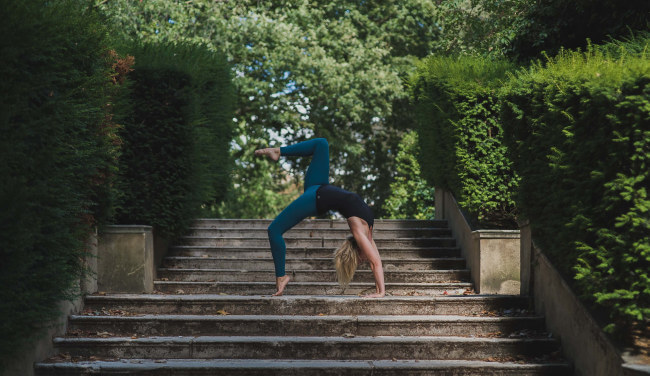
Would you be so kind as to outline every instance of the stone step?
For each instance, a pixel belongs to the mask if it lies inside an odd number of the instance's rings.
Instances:
[[[154,290],[161,293],[178,294],[211,294],[220,293],[242,295],[251,294],[249,295],[271,294],[275,292],[275,282],[194,282],[172,281],[154,281]],[[343,289],[335,282],[291,282],[283,292],[288,295],[319,295],[366,294],[375,292],[375,285],[371,282],[352,282],[347,288]],[[427,295],[441,295],[446,292],[450,295],[461,295],[465,290],[473,288],[471,283],[463,282],[459,283],[385,283],[386,293],[397,296],[402,296],[418,294]]]
[[[373,231],[373,239],[414,238],[429,237],[451,237],[451,230],[447,228],[413,228],[411,229],[382,229]],[[196,237],[252,237],[254,238],[267,237],[268,233],[266,228],[248,229],[243,228],[239,229],[223,229],[211,228],[191,227],[186,235]],[[309,228],[297,229],[288,230],[284,235],[285,238],[316,238],[337,239],[341,240],[351,235],[349,228],[345,228],[307,229]]]
[[[271,223],[273,219],[198,219],[193,222],[192,227],[213,228],[243,228],[247,229],[258,228],[266,229]],[[373,230],[413,228],[447,228],[448,224],[446,220],[399,220],[377,219],[374,222]],[[328,219],[305,219],[295,226],[294,229],[312,228],[332,228],[349,229],[347,221],[342,219],[336,219],[332,220]]]
[[[224,359],[172,359],[163,361],[150,359],[133,359],[118,361],[85,361],[36,364],[36,376],[50,376],[115,375],[135,374],[139,375],[192,376],[220,375],[239,376],[336,376],[340,375],[359,376],[428,376],[432,375],[443,376],[568,376],[573,374],[571,369],[566,363],[523,363],[468,360],[330,360]]]
[[[239,258],[195,257],[190,257],[174,256],[166,257],[163,261],[163,266],[169,268],[202,268],[225,269],[269,270],[274,268],[273,260],[268,253],[264,259]],[[464,269],[466,265],[464,258],[455,258],[424,259],[419,258],[403,259],[396,259],[382,258],[382,263],[385,271],[396,270],[429,270],[452,269]],[[333,259],[331,256],[322,258],[306,258],[286,259],[286,268],[290,270],[315,270],[332,269],[334,266]],[[360,270],[369,270],[369,263],[361,263],[358,268]]]
[[[202,257],[237,258],[268,258],[271,254],[270,248],[267,244],[266,246],[256,247],[226,246],[222,247],[188,246],[174,246],[170,248],[169,256]],[[461,256],[460,249],[456,247],[423,247],[415,248],[411,247],[397,248],[378,248],[382,258],[404,259],[417,258],[429,259],[454,257],[458,258]],[[287,259],[306,258],[332,258],[336,247],[287,247]]]
[[[362,336],[347,338],[342,337],[242,336],[187,336],[134,338],[126,337],[92,338],[53,338],[54,345],[57,350],[76,356],[164,359],[204,359],[208,358],[223,359],[307,359],[352,360],[366,359],[370,353],[375,360],[405,359],[420,360],[430,359],[461,360],[473,360],[497,357],[537,356],[557,351],[559,347],[557,340],[546,338],[536,339],[483,338],[424,336],[407,337],[381,336],[370,337]]]
[[[380,315],[340,316],[228,315],[221,315],[213,313],[202,315],[161,315],[123,316],[94,316],[74,315],[69,317],[68,336],[93,336],[97,333],[110,333],[110,336],[135,336],[139,337],[154,336],[270,336],[281,334],[288,336],[453,336],[523,338],[547,338],[548,334],[543,331],[545,320],[541,317],[482,317],[460,316],[386,316]]]
[[[86,295],[84,306],[86,310],[100,314],[107,314],[102,312],[113,312],[131,314],[144,314],[148,313],[194,315],[222,310],[234,315],[370,315],[493,315],[528,315],[529,299],[521,296],[476,295],[456,296],[390,296],[380,299],[366,299],[355,296],[314,296],[287,295],[279,297],[232,295],[165,295],[107,294],[107,295]]]
[[[179,245],[187,245],[209,247],[231,247],[235,246],[242,247],[269,247],[268,237],[198,237],[186,236],[179,239]],[[450,237],[430,237],[428,238],[404,238],[382,239],[374,239],[377,246],[381,251],[382,248],[419,247],[455,247],[455,239]],[[288,247],[329,247],[336,250],[343,242],[344,238],[337,239],[299,237],[293,238],[289,237],[285,237],[285,242]]]
[[[275,270],[216,269],[201,268],[195,269],[159,268],[157,276],[160,280],[195,282],[260,282],[275,281]],[[404,283],[464,282],[469,282],[470,275],[469,270],[422,270],[414,271],[384,270],[385,281]],[[293,282],[337,282],[336,270],[298,270],[286,268],[286,274],[291,276]],[[374,277],[371,270],[357,270],[353,280],[357,282],[374,282]]]

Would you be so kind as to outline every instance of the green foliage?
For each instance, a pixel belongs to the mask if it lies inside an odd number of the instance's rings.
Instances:
[[[593,43],[602,43],[612,38],[617,39],[629,36],[630,31],[636,31],[647,30],[650,25],[650,2],[646,0],[628,0],[624,1],[614,0],[540,0],[535,2],[525,16],[522,26],[518,30],[509,48],[508,54],[520,60],[528,60],[542,57],[542,51],[553,57],[563,47],[569,49],[582,48],[586,47],[589,39]]]
[[[647,57],[650,37],[646,34],[636,40],[614,43],[601,47],[589,46],[586,52],[562,51],[543,66],[539,63],[517,73],[503,90],[502,117],[516,169],[522,177],[521,190],[518,200],[525,215],[530,219],[535,239],[564,274],[574,280],[575,288],[584,299],[610,312],[611,323],[606,330],[618,330],[622,333],[636,322],[642,328],[647,328],[650,312],[650,225],[649,217],[650,164],[650,61]]]
[[[202,205],[213,205],[223,201],[229,184],[230,174],[229,144],[232,137],[232,104],[234,100],[230,82],[229,68],[223,57],[200,45],[168,43],[148,43],[131,47],[129,52],[135,56],[134,71],[130,74],[132,107],[125,119],[125,125],[120,134],[123,140],[118,186],[119,192],[118,222],[154,225],[166,235],[174,236],[180,234],[200,210]]]
[[[75,295],[81,276],[86,272],[81,261],[86,253],[85,244],[94,223],[106,221],[110,213],[110,175],[114,170],[115,147],[108,103],[115,92],[107,47],[105,21],[83,1],[69,0],[53,1],[23,1],[0,0],[4,16],[0,32],[0,134],[0,245],[0,367],[36,338],[40,336],[58,314],[58,303]],[[100,196],[108,197],[99,206],[94,200]]]
[[[406,219],[410,218],[421,219],[434,219],[434,189],[428,186],[426,182],[420,175],[420,165],[418,161],[419,150],[417,133],[414,130],[404,134],[399,146],[399,150],[397,154],[396,161],[397,173],[394,181],[391,185],[391,194],[385,202],[387,218],[396,219]]]
[[[435,42],[433,49],[436,54],[451,55],[481,55],[502,56],[510,50],[512,41],[530,21],[526,17],[531,8],[537,2],[533,0],[438,0],[436,5],[437,23],[440,29],[440,36]]]
[[[379,210],[388,194],[400,131],[395,129],[402,117],[392,117],[394,104],[407,98],[400,76],[407,69],[411,69],[410,56],[424,56],[431,52],[437,35],[435,2],[421,0],[360,2],[346,0],[309,2],[305,1],[181,1],[151,0],[144,2],[118,0],[99,3],[99,8],[109,15],[129,39],[203,42],[218,50],[225,52],[235,71],[233,81],[239,95],[235,117],[238,143],[233,144],[232,154],[236,162],[231,196],[218,211],[222,214],[249,217],[273,217],[286,205],[284,197],[266,201],[261,205],[252,205],[254,196],[265,197],[286,191],[287,187],[301,182],[308,160],[292,159],[286,163],[287,170],[281,170],[257,159],[246,148],[288,144],[316,136],[326,137],[330,141],[333,183],[359,193]],[[294,181],[279,185],[289,175]]]
[[[475,57],[441,57],[431,56],[422,62],[412,80],[412,91],[416,107],[417,124],[421,150],[420,159],[424,177],[431,185],[447,189],[454,193],[460,205],[467,210],[479,222],[474,225],[513,228],[515,224],[516,210],[513,194],[516,190],[519,179],[512,169],[503,140],[502,126],[498,119],[500,108],[497,89],[512,66],[504,60]]]

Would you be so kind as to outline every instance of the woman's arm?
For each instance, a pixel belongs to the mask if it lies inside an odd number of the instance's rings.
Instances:
[[[353,234],[363,258],[368,260],[375,280],[376,289],[376,293],[363,296],[369,298],[377,298],[385,296],[384,276],[382,262],[378,250],[367,225],[365,223],[361,226],[355,223],[351,223],[350,218],[348,221]]]

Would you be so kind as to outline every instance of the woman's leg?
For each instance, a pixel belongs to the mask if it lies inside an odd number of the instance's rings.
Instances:
[[[329,178],[329,147],[325,138],[317,138],[277,149],[275,148],[257,150],[255,155],[267,155],[273,160],[277,160],[280,155],[291,156],[307,156],[312,155],[312,159],[305,176],[304,188],[305,192],[280,213],[268,228],[268,235],[275,267],[277,291],[274,296],[281,295],[290,278],[285,274],[286,245],[282,235],[305,218],[309,216],[317,215],[316,202],[316,191],[320,185],[328,184]]]
[[[312,155],[312,159],[305,175],[305,191],[310,187],[316,185],[329,184],[329,147],[326,138],[317,138],[280,148],[281,156],[307,156]]]
[[[316,191],[319,186],[313,186],[309,188],[278,215],[268,228],[268,235],[275,266],[276,277],[281,277],[285,275],[286,245],[282,235],[305,218],[311,216],[317,215],[316,202]]]

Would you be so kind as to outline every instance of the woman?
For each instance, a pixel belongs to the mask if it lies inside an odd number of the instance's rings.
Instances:
[[[359,262],[369,262],[375,280],[376,292],[363,297],[378,298],[385,295],[384,277],[381,259],[372,235],[374,219],[372,212],[365,202],[356,194],[328,184],[329,180],[329,147],[325,138],[317,138],[284,147],[260,149],[255,151],[256,156],[264,155],[276,162],[280,156],[312,156],[312,160],[306,172],[304,184],[304,193],[280,213],[267,229],[275,266],[277,292],[272,296],[281,296],[290,279],[285,273],[286,246],[282,235],[305,218],[323,213],[329,210],[336,210],[346,217],[352,236],[347,238],[345,242],[335,253],[335,263],[339,283],[345,286],[350,282]]]

